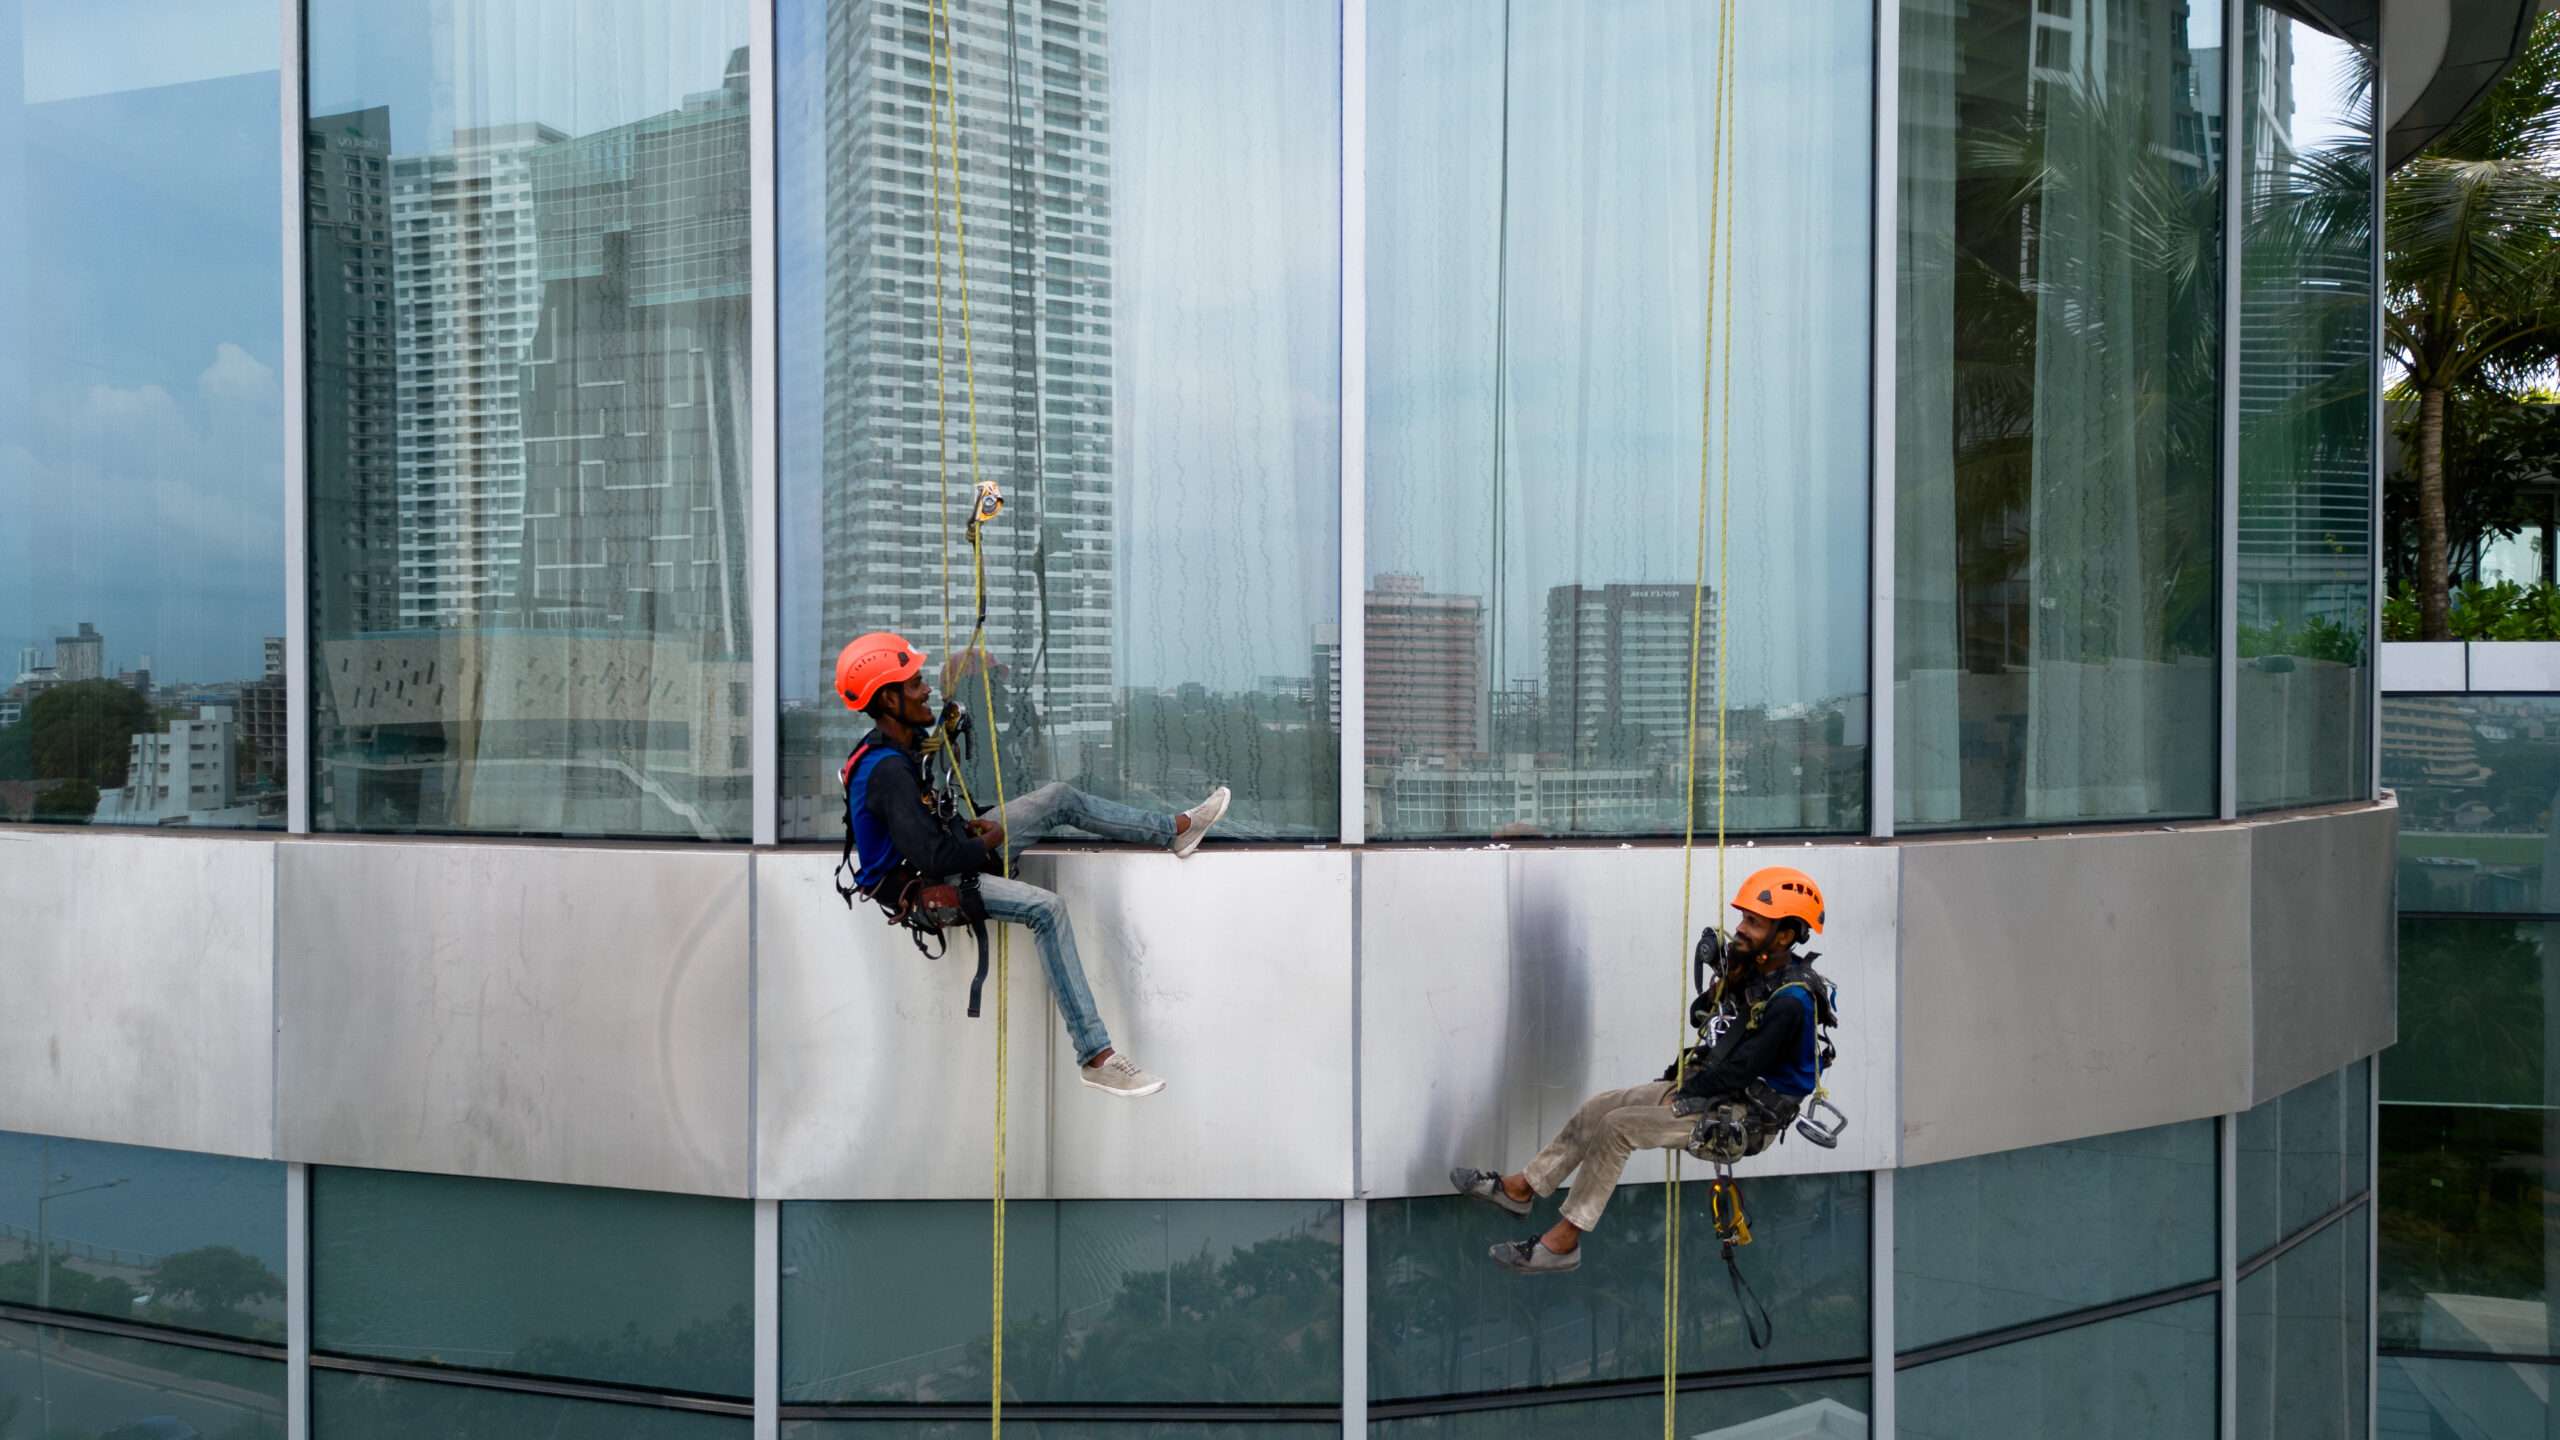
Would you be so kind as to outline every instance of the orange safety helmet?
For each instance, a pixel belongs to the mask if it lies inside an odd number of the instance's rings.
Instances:
[[[926,656],[897,633],[875,632],[857,637],[842,649],[836,662],[835,687],[841,699],[851,710],[864,711],[882,686],[901,683],[921,673]]]
[[[1790,867],[1774,866],[1761,868],[1745,878],[1731,903],[1736,909],[1773,920],[1800,919],[1815,933],[1823,931],[1826,904],[1819,886],[1804,872]]]

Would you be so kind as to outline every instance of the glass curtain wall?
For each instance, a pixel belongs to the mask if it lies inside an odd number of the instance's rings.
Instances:
[[[270,828],[284,824],[282,247],[277,224],[278,12],[270,0],[203,0],[142,21],[126,6],[0,0],[0,821]]]
[[[2552,862],[2560,841],[2554,801],[2560,794],[2560,695],[2548,694],[2391,695],[2382,708],[2381,781],[2400,801],[2398,903],[2403,912],[2473,915],[2560,915],[2560,865]]]
[[[2238,557],[2238,805],[2245,810],[2360,799],[2371,789],[2374,348],[2372,60],[2359,48],[2265,5],[2247,0],[2236,166],[2245,193],[2238,360],[2241,431]]]
[[[1335,10],[1268,0],[1206,6],[1170,0],[951,0],[942,59],[931,0],[780,0],[778,178],[781,306],[781,835],[829,839],[842,833],[841,760],[869,729],[832,691],[834,656],[855,635],[893,629],[927,652],[934,686],[978,715],[971,797],[992,806],[997,744],[1010,793],[1053,779],[1142,806],[1181,809],[1221,782],[1235,791],[1221,837],[1328,838],[1337,833],[1339,464],[1339,28]],[[977,596],[965,524],[977,479],[999,482],[1010,505],[985,531],[986,632],[971,646]]]
[[[2367,1432],[2370,1293],[2372,1070],[2361,1062],[2261,1104],[2237,1119],[2238,1435],[2309,1440],[2360,1440]]]
[[[2039,0],[1907,0],[1902,4],[1897,372],[1895,724],[1897,825],[1904,829],[2209,815],[2216,804],[2218,456],[2221,431],[2222,6],[2214,0],[2125,0],[2103,6]]]
[[[314,0],[307,7],[305,173],[313,828],[742,839],[749,834],[750,639],[746,533],[751,410],[748,0]]]
[[[0,1131],[0,1302],[13,1312],[0,1322],[0,1436],[203,1436],[236,1440],[280,1440],[285,1431],[285,1167],[281,1164]]]
[[[1866,825],[1872,18],[1866,6],[1741,6],[1732,37],[1732,133],[1716,124],[1717,6],[1660,1],[1594,6],[1560,0],[1418,0],[1369,8],[1364,820],[1369,837],[1667,834],[1683,830],[1691,704],[1701,718],[1697,823],[1715,825],[1718,704],[1723,703],[1727,820],[1741,831],[1862,831]],[[1731,222],[1720,282],[1710,286],[1711,214]],[[1719,296],[1713,415],[1707,425],[1708,304]],[[1699,593],[1701,478],[1710,487],[1706,594]]]

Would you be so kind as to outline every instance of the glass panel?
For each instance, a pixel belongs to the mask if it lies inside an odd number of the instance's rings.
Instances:
[[[1015,1202],[1008,1207],[1005,1376],[1008,1393],[1028,1402],[1335,1402],[1340,1397],[1341,1207],[1337,1202],[1251,1201]],[[988,1207],[960,1202],[826,1202],[782,1206],[782,1392],[785,1403],[978,1401],[988,1393]]]
[[[752,1393],[753,1208],[748,1202],[666,1194],[330,1168],[312,1171],[313,1345],[324,1352],[629,1384],[672,1391],[741,1396]]]
[[[265,1162],[0,1132],[0,1301],[278,1342],[284,1338],[284,1165]]]
[[[2238,1437],[2297,1440],[2365,1440],[2367,1396],[2366,1374],[2368,1209],[2359,1209],[2240,1282],[2239,1291]]]
[[[747,1440],[753,1429],[751,1419],[488,1390],[315,1369],[311,1380],[313,1432],[337,1440],[518,1440],[533,1435],[548,1440]]]
[[[2369,1183],[2363,1136],[2371,1122],[2362,1063],[2304,1085],[2243,1114],[2238,1122],[2238,1255],[2246,1261],[2339,1206]]]
[[[1782,1437],[1802,1437],[1806,1440],[1846,1440],[1867,1434],[1869,1387],[1864,1379],[1690,1392],[1679,1396],[1676,1433],[1689,1440],[1778,1440]],[[1574,1402],[1372,1422],[1371,1440],[1506,1440],[1525,1435],[1573,1436],[1577,1440],[1653,1440],[1661,1434],[1662,1404],[1658,1396]]]
[[[751,380],[747,0],[669,0],[642,9],[584,0],[312,0],[307,9],[306,233],[314,828],[745,839],[749,831],[747,517]]]
[[[929,0],[782,0],[778,7],[781,326],[783,836],[836,837],[842,829],[841,759],[869,727],[832,693],[836,651],[859,633],[896,629],[929,652],[934,684],[985,717],[970,793],[992,804],[988,738],[1000,739],[1008,790],[1056,779],[1130,803],[1178,810],[1221,781],[1235,790],[1221,836],[1319,838],[1338,834],[1338,708],[1326,665],[1338,668],[1339,108],[1340,46],[1336,10],[1272,0],[1045,0],[1040,6],[963,6],[953,46],[967,266],[949,204],[951,114],[933,115]],[[990,678],[956,657],[974,612],[964,518],[977,476],[1001,482],[1011,506],[985,533]]]
[[[1375,1400],[1540,1388],[1575,1383],[1657,1377],[1661,1374],[1665,1186],[1631,1185],[1617,1191],[1603,1226],[1586,1237],[1580,1270],[1530,1285],[1492,1263],[1490,1246],[1530,1234],[1552,1218],[1552,1202],[1543,1203],[1535,1221],[1515,1220],[1463,1196],[1372,1201],[1370,1209],[1370,1394]],[[1864,1358],[1868,1353],[1869,1188],[1864,1175],[1753,1178],[1746,1193],[1756,1243],[1739,1254],[1744,1273],[1777,1322],[1770,1350],[1750,1348],[1712,1232],[1707,1184],[1694,1180],[1681,1188],[1683,1251],[1680,1329],[1683,1372]]]
[[[1088,1422],[1016,1419],[1009,1410],[1005,1422],[1006,1433],[1024,1440],[1332,1440],[1343,1433],[1340,1424],[1226,1423],[1204,1421]],[[784,1421],[780,1433],[784,1440],[975,1440],[989,1431],[985,1420],[961,1421]]]
[[[2560,1354],[2547,1303],[2560,1254],[2560,1214],[2551,1201],[2560,1188],[2549,1157],[2560,1151],[2553,1129],[2560,1112],[2396,1105],[2382,1107],[2380,1245],[2381,1343],[2387,1347],[2541,1355]]]
[[[283,1362],[0,1320],[0,1437],[14,1440],[182,1440],[188,1437],[215,1437],[219,1440],[284,1440],[286,1367]]]
[[[1896,813],[1903,828],[2210,814],[2215,802],[2221,179],[2207,119],[2221,113],[2221,6],[2212,0],[2133,0],[2039,16],[2034,0],[1905,0],[1901,38],[1897,464]],[[2070,42],[2039,66],[2028,42],[2031,26]]]
[[[2560,836],[2552,799],[2560,792],[2560,695],[2389,696],[2383,706],[2382,784],[2398,793],[2401,809],[2398,896],[2403,911],[2560,914],[2560,866],[2550,865],[2549,853]]]
[[[2381,1414],[2391,1417],[2385,1436],[2457,1440],[2461,1437],[2541,1436],[2548,1433],[2551,1367],[2538,1363],[2500,1363],[2384,1355],[2379,1362],[2378,1401]]]
[[[1899,1434],[1910,1440],[1968,1440],[1987,1435],[2067,1435],[2094,1440],[2184,1440],[2215,1434],[2217,1401],[2216,1299],[2209,1296],[1902,1371],[1898,1378]]]
[[[1715,7],[1430,1],[1369,8],[1366,801],[1372,836],[1659,834],[1682,830],[1694,661],[1706,776],[1696,793],[1700,825],[1713,826],[1717,654],[1725,656],[1728,823],[1746,831],[1863,831],[1866,823],[1872,14],[1864,5],[1745,6],[1733,40],[1734,124],[1724,169],[1717,168]],[[1702,458],[1709,294],[1735,297],[1717,339],[1715,458]],[[1734,208],[1728,289],[1707,287],[1708,216],[1722,199]],[[1705,466],[1721,516],[1700,596],[1698,486]]]
[[[2399,1040],[2381,1059],[2385,1101],[2539,1107],[2560,1103],[2552,1084],[2552,1049],[2560,1040],[2550,1024],[2544,997],[2560,985],[2560,927],[2541,921],[2402,919],[2399,928]]]
[[[0,610],[0,821],[281,828],[284,821],[281,238],[277,231],[278,21],[272,0],[207,0],[146,23],[129,7],[0,0]]]
[[[2360,799],[2371,791],[2371,622],[2374,512],[2373,121],[2369,59],[2349,43],[2253,2],[2247,12],[2244,95],[2231,112],[2244,117],[2237,166],[2246,190],[2239,355],[2241,433],[2238,559],[2238,803],[2243,810]]]
[[[2198,1121],[1901,1170],[1895,1204],[1897,1348],[1902,1351],[2211,1278],[2216,1271],[2218,1193],[2214,1123]]]

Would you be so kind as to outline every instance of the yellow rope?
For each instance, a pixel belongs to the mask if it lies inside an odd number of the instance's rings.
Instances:
[[[983,652],[987,589],[981,528],[973,507],[981,472],[972,313],[949,0],[934,0],[932,15],[934,91],[932,134],[937,153],[948,140],[949,191],[961,304],[968,463],[972,514],[966,531],[971,551],[977,619],[968,644],[982,680],[983,707],[999,825],[1006,803],[998,720],[992,687],[992,669]],[[1004,1384],[1009,1037],[1009,927],[998,926],[995,937],[996,1043],[994,1114],[991,1166],[990,1436],[1001,1437]],[[948,389],[941,223],[942,166],[935,166],[935,288],[938,445],[940,456],[939,494],[949,491]],[[951,648],[949,511],[946,496],[942,511],[943,606],[946,664],[959,657]],[[1011,836],[1008,828],[999,844],[999,875],[1011,878]],[[965,778],[960,781],[964,802],[969,800]]]
[[[1694,579],[1686,751],[1678,999],[1679,1079],[1686,1076],[1693,899],[1692,861],[1696,828],[1699,656],[1705,620],[1707,511],[1715,441],[1724,440],[1717,545],[1716,593],[1723,597],[1729,587],[1730,437],[1717,415],[1719,370],[1724,421],[1730,419],[1730,304],[1718,306],[1719,284],[1730,294],[1732,210],[1726,195],[1732,111],[1733,0],[1723,0],[1719,7],[1706,248],[1696,575]],[[1663,1429],[1665,1440],[1676,1440],[1679,1362],[1680,1192],[1681,1148],[1673,1147],[1669,1157],[1665,1226]],[[1726,626],[1719,616],[1715,663],[1717,759],[1716,788],[1716,891],[1723,894],[1726,880]],[[1717,325],[1722,320],[1725,345],[1717,350]]]

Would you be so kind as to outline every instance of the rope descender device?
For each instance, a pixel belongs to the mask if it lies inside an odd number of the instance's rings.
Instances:
[[[977,484],[974,502],[969,523],[972,531],[1000,517],[1007,501],[999,483],[993,479],[982,479]]]

